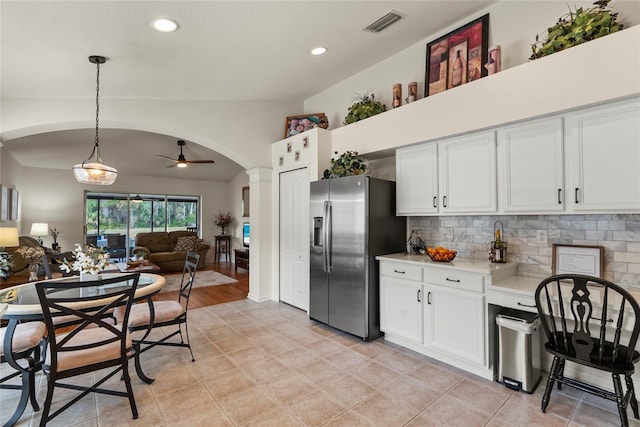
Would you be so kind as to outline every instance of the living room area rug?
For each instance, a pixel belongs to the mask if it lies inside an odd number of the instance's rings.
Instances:
[[[217,272],[210,270],[206,270],[202,271],[197,271],[195,277],[193,288],[221,285],[226,284],[237,283],[237,280]],[[175,274],[168,274],[164,275],[166,282],[165,286],[162,288],[161,293],[163,292],[178,291],[182,278],[182,273],[177,273]]]

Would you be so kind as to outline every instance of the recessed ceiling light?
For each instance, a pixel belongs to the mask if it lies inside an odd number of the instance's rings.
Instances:
[[[321,55],[325,53],[326,53],[327,49],[326,47],[317,47],[313,49],[309,52],[313,55]]]
[[[160,19],[154,20],[152,24],[154,28],[155,29],[160,32],[173,32],[177,30],[178,26],[177,22],[170,19],[162,18]]]

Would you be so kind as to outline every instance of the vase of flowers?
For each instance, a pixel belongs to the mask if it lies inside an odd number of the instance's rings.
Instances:
[[[44,255],[44,249],[41,247],[32,247],[22,246],[16,249],[16,253],[22,256],[26,260],[28,264],[29,276],[29,281],[33,281],[38,280],[38,274],[39,266],[41,262]]]
[[[5,253],[0,253],[0,279],[5,279],[9,277],[11,270],[13,266],[12,257],[9,255]]]
[[[53,240],[52,247],[52,249],[57,250],[58,250],[58,247],[57,238],[59,234],[59,230],[58,232],[56,228],[49,228],[49,233]]]
[[[232,221],[232,218],[230,212],[223,213],[222,211],[219,211],[215,218],[214,224],[220,227],[221,227],[221,234],[224,235],[226,227],[229,226]]]
[[[96,279],[98,274],[109,264],[109,254],[105,252],[103,248],[98,248],[94,246],[75,244],[75,249],[73,250],[74,258],[70,260],[65,259],[60,267],[60,269],[68,273],[71,271],[76,271],[80,273],[81,281]]]

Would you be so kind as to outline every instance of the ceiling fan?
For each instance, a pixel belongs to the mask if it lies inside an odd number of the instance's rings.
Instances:
[[[180,148],[180,153],[177,159],[173,159],[173,158],[158,154],[158,157],[164,158],[170,160],[175,163],[167,167],[169,168],[176,166],[182,168],[188,167],[186,166],[190,164],[205,163],[215,163],[215,160],[187,160],[183,154],[182,147],[186,145],[184,140],[177,140],[177,144]]]

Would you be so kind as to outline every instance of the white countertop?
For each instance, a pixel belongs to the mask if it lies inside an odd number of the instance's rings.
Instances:
[[[401,262],[406,263],[437,268],[450,269],[455,269],[475,273],[491,275],[494,279],[499,280],[516,274],[517,267],[517,263],[508,263],[504,264],[496,263],[492,263],[487,260],[459,257],[450,262],[434,262],[426,255],[422,255],[397,253],[392,254],[376,256],[377,260]]]

